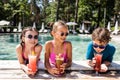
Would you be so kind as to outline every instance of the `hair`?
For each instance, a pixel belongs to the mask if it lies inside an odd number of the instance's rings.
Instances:
[[[53,26],[54,22],[50,22],[46,25],[51,28]]]
[[[38,36],[39,34],[39,33],[36,28],[31,27],[27,27],[25,28],[24,28],[20,36],[21,43],[19,44],[23,45],[24,44],[24,40],[23,42],[22,37],[24,37],[27,31],[33,31],[37,32]]]
[[[105,28],[99,28],[101,27],[97,28],[93,31],[92,36],[92,40],[96,40],[100,41],[101,44],[101,42],[108,43],[111,39],[109,30]]]
[[[62,26],[68,28],[68,27],[64,21],[59,20],[59,21],[56,22],[51,24],[52,28],[51,26],[52,29],[50,30],[55,32],[57,30],[58,26]],[[53,36],[52,33],[51,36]]]
[[[50,22],[46,25],[50,28],[50,32],[51,36],[52,36],[51,32],[54,24],[54,22]]]

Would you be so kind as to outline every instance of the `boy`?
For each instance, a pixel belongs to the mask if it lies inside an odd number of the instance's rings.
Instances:
[[[113,55],[114,55],[116,49],[115,48],[113,45],[108,44],[111,39],[109,30],[108,30],[105,28],[98,28],[94,30],[92,34],[92,42],[90,42],[89,46],[88,44],[87,54],[86,52],[86,57],[88,65],[92,66],[93,67],[99,63],[96,62],[100,62],[101,63],[100,66],[99,72],[106,72],[108,69],[108,67],[111,63],[113,59]],[[96,53],[102,55],[102,58],[97,61],[95,58],[95,55]]]

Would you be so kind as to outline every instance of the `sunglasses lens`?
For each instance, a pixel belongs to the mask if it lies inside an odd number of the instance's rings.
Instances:
[[[93,47],[96,48],[99,46],[95,44],[94,45],[93,43]]]
[[[28,38],[31,39],[34,37],[32,35],[28,35]],[[38,39],[38,35],[36,35],[35,34],[34,39]]]
[[[63,35],[68,36],[68,33],[61,33],[61,36],[65,36]]]
[[[35,34],[34,39],[38,39],[38,35],[36,35]]]
[[[68,33],[66,33],[66,36],[68,36]]]
[[[96,44],[93,44],[94,49],[95,48],[96,48],[100,47],[98,48],[103,49],[106,47],[104,46],[100,46]]]
[[[64,36],[64,33],[61,33],[61,36]]]
[[[31,39],[32,39],[32,35],[28,35],[28,38]]]
[[[106,47],[104,46],[99,46],[100,49],[104,49]]]

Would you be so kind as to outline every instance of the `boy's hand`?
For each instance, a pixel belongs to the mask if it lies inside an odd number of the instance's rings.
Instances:
[[[109,69],[108,68],[105,64],[101,64],[101,68],[100,72],[105,72]]]
[[[96,59],[94,58],[93,57],[92,62],[92,63],[94,67],[96,63]]]
[[[92,67],[94,67],[96,63],[96,61],[94,57],[90,62],[89,60],[89,65]]]

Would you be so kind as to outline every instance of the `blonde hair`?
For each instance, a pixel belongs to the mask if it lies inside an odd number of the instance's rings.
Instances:
[[[58,21],[54,23],[52,23],[51,27],[51,31],[55,32],[57,30],[58,26],[62,26],[68,28],[68,27],[64,21],[58,20],[60,21]],[[51,36],[53,36],[51,32],[50,31]]]
[[[56,31],[58,26],[60,26],[60,25],[64,27],[68,28],[68,27],[65,22],[64,22],[60,20],[56,22],[53,24],[53,26],[52,31]]]

